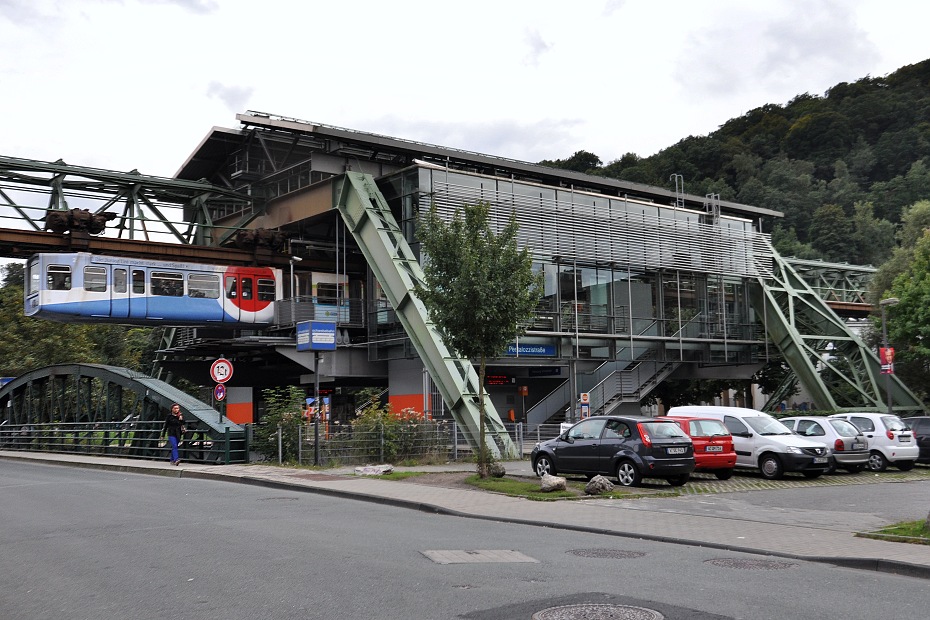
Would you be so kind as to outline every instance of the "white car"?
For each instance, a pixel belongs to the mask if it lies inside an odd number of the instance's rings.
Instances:
[[[838,466],[852,473],[857,473],[861,471],[867,466],[870,456],[867,439],[855,425],[843,419],[811,416],[794,416],[778,420],[798,434],[809,439],[823,442],[830,452],[830,468],[826,473],[833,473]]]
[[[909,471],[914,467],[919,455],[919,448],[915,440],[913,432],[898,416],[885,413],[842,413],[828,416],[849,421],[862,431],[869,443],[870,457],[867,465],[871,471],[878,472],[884,471],[890,463],[902,471]]]
[[[781,479],[786,472],[798,472],[809,478],[816,478],[829,469],[830,460],[827,447],[823,442],[810,440],[799,436],[772,416],[760,411],[737,407],[709,406],[688,406],[671,407],[666,415],[673,417],[708,417],[722,421],[731,434],[736,454],[736,469],[757,468],[765,479]]]

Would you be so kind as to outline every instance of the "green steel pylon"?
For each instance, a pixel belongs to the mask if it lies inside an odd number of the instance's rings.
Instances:
[[[750,290],[752,305],[758,317],[764,324],[769,337],[779,349],[803,386],[812,397],[815,407],[822,410],[883,412],[887,410],[886,375],[882,375],[880,362],[875,352],[867,346],[785,260],[773,250],[772,278],[762,277]],[[895,376],[891,374],[889,383],[893,411],[899,414],[908,415],[924,411],[923,403]]]
[[[334,182],[333,202],[360,248],[414,346],[455,419],[463,428],[470,445],[476,450],[480,444],[480,412],[478,396],[479,378],[470,361],[454,356],[445,345],[441,335],[429,320],[425,306],[415,293],[414,282],[424,282],[422,269],[391,212],[386,200],[370,175],[348,172]],[[516,449],[490,399],[485,397],[485,425],[486,445],[497,456],[516,457]]]

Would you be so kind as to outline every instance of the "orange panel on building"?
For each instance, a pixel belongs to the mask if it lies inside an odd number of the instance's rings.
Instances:
[[[253,421],[253,405],[250,401],[246,403],[227,403],[226,408],[226,415],[229,420],[237,424],[251,424]]]
[[[394,412],[398,413],[408,408],[421,412],[423,408],[423,394],[407,394],[405,395],[390,395],[388,401]]]

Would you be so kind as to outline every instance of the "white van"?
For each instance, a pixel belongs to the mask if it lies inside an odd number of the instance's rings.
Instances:
[[[714,406],[673,406],[666,414],[670,416],[695,417],[708,417],[721,420],[732,435],[737,458],[736,468],[758,468],[765,479],[779,479],[787,472],[801,472],[805,477],[816,478],[829,469],[829,456],[827,448],[823,443],[807,439],[795,434],[775,418],[763,412],[747,408]]]

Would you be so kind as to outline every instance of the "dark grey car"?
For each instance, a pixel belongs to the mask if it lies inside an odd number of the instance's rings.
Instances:
[[[536,445],[531,455],[533,467],[538,476],[546,474],[579,474],[587,476],[602,475],[616,477],[621,486],[637,486],[645,478],[663,478],[676,487],[686,483],[695,467],[691,440],[676,423],[642,416],[596,416],[579,422],[556,438]]]

